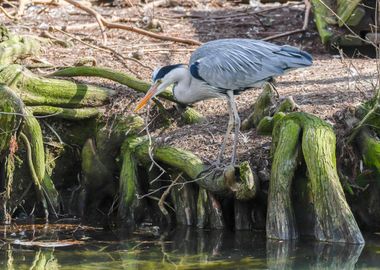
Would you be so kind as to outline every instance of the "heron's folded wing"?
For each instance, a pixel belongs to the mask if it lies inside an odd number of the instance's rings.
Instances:
[[[193,76],[206,82],[211,85],[219,88],[237,90],[251,87],[256,85],[261,82],[282,74],[288,69],[311,65],[311,56],[291,46],[280,46],[266,42],[244,39],[228,39],[207,43],[194,52],[190,61],[190,71]]]

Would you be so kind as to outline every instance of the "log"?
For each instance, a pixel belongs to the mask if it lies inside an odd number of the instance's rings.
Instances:
[[[173,187],[170,194],[171,196],[175,211],[176,222],[178,225],[191,226],[196,225],[197,219],[197,213],[196,191],[194,186],[188,183],[184,182],[183,181],[183,185],[177,185]]]
[[[270,136],[271,135],[275,125],[275,123],[282,119],[285,115],[285,113],[281,112],[277,112],[273,117],[269,116],[264,117],[259,123],[257,127],[257,133],[260,135]]]
[[[74,77],[79,76],[98,77],[108,79],[119,83],[127,86],[138,92],[145,93],[150,89],[151,84],[142,80],[140,80],[126,73],[120,71],[116,71],[109,68],[103,67],[95,67],[82,66],[78,67],[71,67],[60,70],[53,73],[48,76],[65,77]],[[193,124],[203,122],[204,120],[203,116],[193,108],[189,107],[176,101],[171,91],[172,87],[168,87],[165,91],[159,94],[159,96],[165,99],[179,104],[185,108],[181,116],[183,121],[187,124]]]
[[[201,123],[205,121],[205,119],[201,113],[190,107],[186,107],[182,113],[181,115],[182,121],[186,124],[194,124]]]

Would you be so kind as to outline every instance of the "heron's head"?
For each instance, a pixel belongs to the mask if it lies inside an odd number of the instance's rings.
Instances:
[[[161,93],[166,90],[167,87],[174,83],[178,82],[180,79],[180,71],[188,67],[183,64],[177,64],[175,65],[170,65],[158,68],[154,71],[152,75],[152,79],[153,83],[148,91],[142,100],[138,104],[135,109],[135,113],[136,112],[145,106],[149,100],[150,100]]]

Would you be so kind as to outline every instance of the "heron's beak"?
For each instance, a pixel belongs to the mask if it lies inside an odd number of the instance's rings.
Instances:
[[[160,82],[156,82],[155,84],[151,86],[151,87],[148,91],[144,97],[137,105],[134,111],[135,112],[139,111],[142,108],[146,105],[148,101],[156,95],[158,91],[157,91],[160,84]]]

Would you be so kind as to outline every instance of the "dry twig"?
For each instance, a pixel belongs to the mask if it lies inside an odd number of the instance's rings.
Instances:
[[[168,195],[169,195],[172,188],[177,182],[181,177],[183,173],[182,171],[172,182],[163,193],[158,203],[159,208],[167,220],[168,224],[170,224],[170,216],[164,205],[166,199]]]
[[[17,17],[13,16],[8,12],[1,6],[0,5],[0,10],[5,16],[11,20],[15,20],[16,18]]]
[[[120,29],[125,30],[143,35],[162,40],[168,40],[186,44],[193,45],[199,45],[202,43],[195,40],[189,39],[185,39],[168,36],[158,34],[151,32],[145,30],[140,28],[118,23],[114,23],[107,20],[103,17],[97,12],[93,9],[84,5],[83,4],[73,0],[64,0],[78,8],[83,10],[92,15],[96,18],[102,31],[103,37],[104,40],[106,37],[104,31],[105,27],[109,29]]]
[[[307,28],[309,20],[311,8],[311,4],[309,0],[304,0],[305,6],[305,11],[304,22],[302,28],[274,35],[264,38],[261,40],[267,41],[295,34],[305,32]]]

